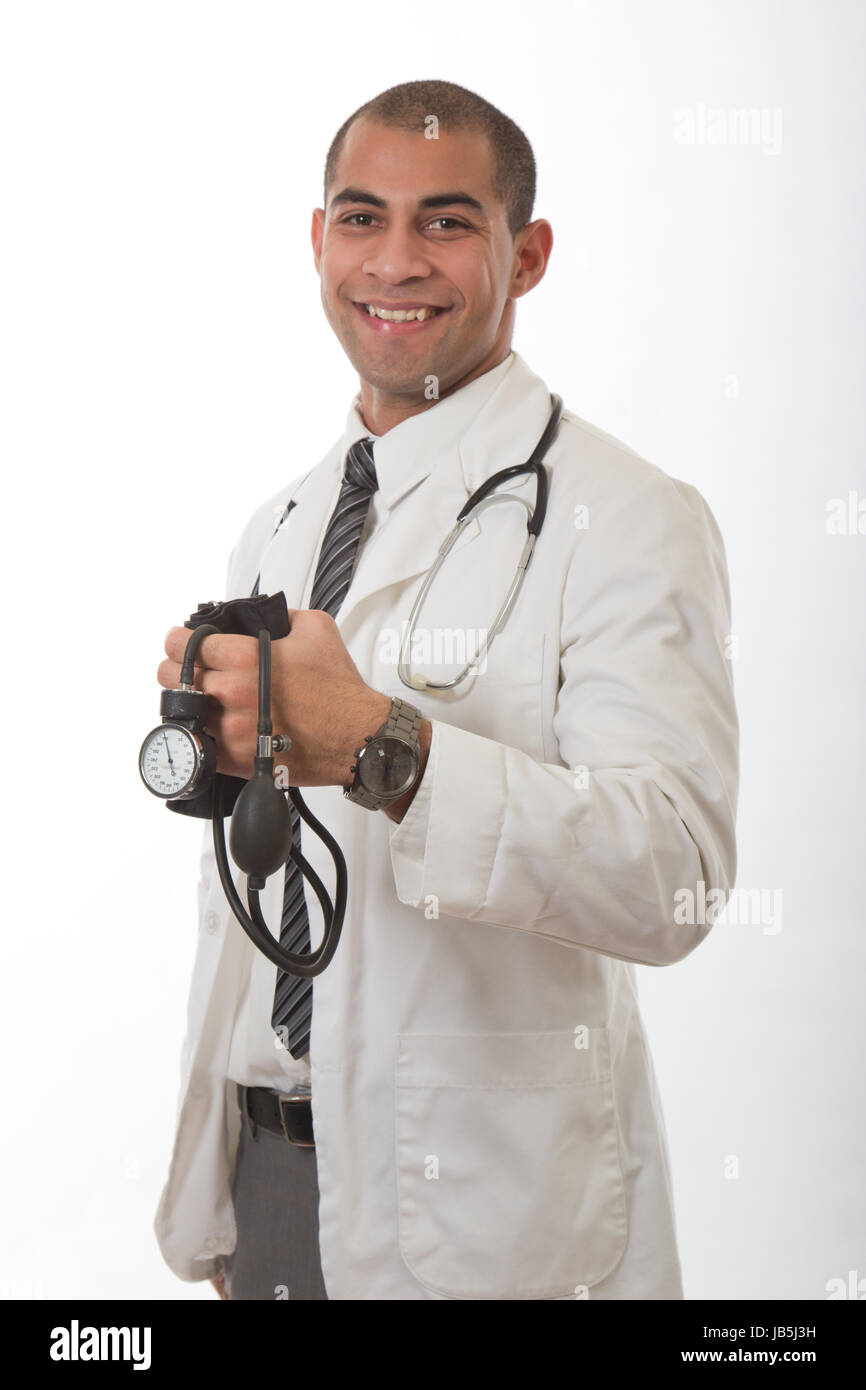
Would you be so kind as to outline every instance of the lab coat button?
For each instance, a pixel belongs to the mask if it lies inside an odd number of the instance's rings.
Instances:
[[[210,934],[214,934],[218,931],[221,924],[220,917],[215,911],[211,910],[206,913],[204,923],[206,931]]]

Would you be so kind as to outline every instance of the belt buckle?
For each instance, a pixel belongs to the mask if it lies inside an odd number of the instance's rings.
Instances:
[[[309,1142],[296,1140],[288,1131],[286,1124],[286,1112],[284,1107],[289,1105],[310,1102],[310,1094],[301,1094],[288,1096],[282,1095],[277,1096],[280,1121],[285,1139],[296,1147],[315,1147],[314,1142]]]

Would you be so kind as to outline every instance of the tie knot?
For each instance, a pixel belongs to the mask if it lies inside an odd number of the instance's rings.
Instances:
[[[377,489],[378,484],[373,453],[373,440],[367,437],[358,440],[347,452],[344,474],[345,480],[371,493]]]

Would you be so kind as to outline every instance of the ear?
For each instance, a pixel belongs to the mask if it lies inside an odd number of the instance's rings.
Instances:
[[[513,298],[521,297],[534,287],[544,276],[552,249],[553,241],[553,232],[551,224],[544,219],[538,219],[522,229],[515,241],[515,263],[509,295]]]
[[[312,212],[311,233],[311,240],[313,248],[315,267],[319,274],[324,231],[324,209],[316,208]]]

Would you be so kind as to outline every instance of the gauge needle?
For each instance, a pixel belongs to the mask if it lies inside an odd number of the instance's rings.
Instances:
[[[163,734],[168,762],[171,769],[173,770],[173,761],[171,756],[166,733],[165,735],[165,731]]]

